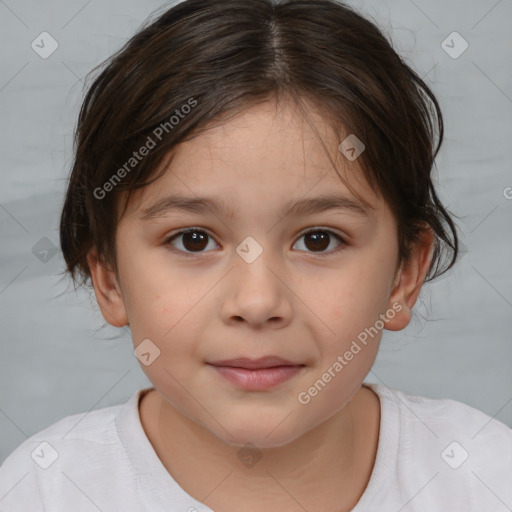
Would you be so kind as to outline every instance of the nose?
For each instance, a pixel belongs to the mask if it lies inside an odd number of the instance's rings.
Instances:
[[[293,313],[292,304],[290,298],[292,293],[286,283],[287,279],[275,264],[268,262],[264,251],[256,260],[250,263],[241,260],[235,264],[235,268],[228,274],[221,311],[224,323],[235,324],[245,322],[252,327],[261,327],[267,324],[273,328],[281,328],[289,324]]]

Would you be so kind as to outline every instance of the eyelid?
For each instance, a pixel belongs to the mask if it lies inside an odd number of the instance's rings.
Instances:
[[[324,231],[337,236],[338,237],[342,240],[345,241],[345,235],[340,234],[336,229],[330,227],[319,225],[318,226],[314,226],[306,229],[300,232],[299,231],[298,237],[302,236],[311,232],[322,231]]]
[[[165,236],[166,240],[168,240],[180,234],[181,234],[192,231],[200,231],[205,233],[209,236],[213,238],[215,238],[211,233],[209,229],[197,226],[189,226],[191,227],[181,228],[174,231]]]

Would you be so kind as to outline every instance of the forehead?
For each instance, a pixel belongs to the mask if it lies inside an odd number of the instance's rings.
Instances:
[[[344,132],[337,133],[313,107],[307,110],[308,121],[290,102],[277,103],[272,101],[250,107],[236,117],[213,127],[178,145],[169,154],[158,173],[165,168],[164,174],[152,184],[134,192],[127,210],[128,216],[139,217],[152,205],[172,192],[182,196],[209,196],[222,197],[224,205],[233,213],[249,201],[259,201],[260,205],[274,203],[280,207],[292,198],[303,198],[337,194],[377,208],[380,199],[368,186],[357,160],[349,161],[338,148],[341,142],[348,134]]]

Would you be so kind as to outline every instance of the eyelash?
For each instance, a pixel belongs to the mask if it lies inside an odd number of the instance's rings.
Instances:
[[[178,231],[170,235],[165,241],[165,245],[170,246],[170,250],[171,250],[187,257],[195,257],[211,251],[193,252],[187,252],[173,247],[171,242],[181,235],[192,232],[198,232],[206,234],[209,238],[214,239],[208,232],[203,229],[195,227],[188,228]],[[336,248],[329,251],[318,252],[310,251],[301,251],[316,255],[331,255],[344,249],[347,244],[343,238],[332,230],[325,228],[316,227],[316,228],[303,232],[299,235],[299,239],[308,234],[319,232],[327,233],[335,237],[340,243]]]

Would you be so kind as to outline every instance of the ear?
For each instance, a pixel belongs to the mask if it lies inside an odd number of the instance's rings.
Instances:
[[[387,321],[385,327],[387,330],[396,331],[404,329],[410,322],[412,314],[412,309],[417,299],[429,268],[432,260],[435,238],[434,232],[430,226],[425,226],[420,233],[420,241],[412,247],[409,258],[403,262],[398,272],[394,282],[394,287],[388,303],[388,307],[396,312],[395,316]]]
[[[97,301],[103,316],[108,323],[116,327],[122,327],[128,324],[128,319],[123,296],[114,271],[108,268],[104,261],[99,258],[95,247],[88,252],[87,259],[90,270]]]

